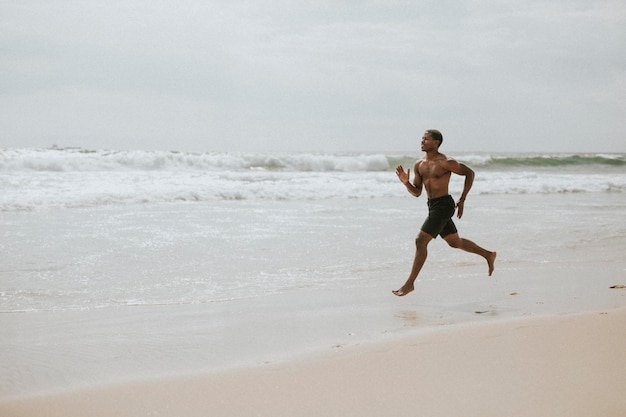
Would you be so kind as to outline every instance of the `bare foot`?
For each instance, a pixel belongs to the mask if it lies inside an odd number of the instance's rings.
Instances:
[[[405,285],[398,290],[392,290],[392,293],[398,296],[404,296],[408,294],[414,290],[414,286],[405,284]]]
[[[487,275],[491,276],[494,270],[494,266],[497,254],[496,252],[491,252],[491,254],[487,259],[488,264],[489,268],[489,274]]]

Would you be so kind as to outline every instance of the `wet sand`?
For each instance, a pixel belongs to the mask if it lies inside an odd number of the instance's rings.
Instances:
[[[14,417],[39,416],[59,417],[180,415],[189,417],[210,415],[229,416],[378,416],[382,415],[448,417],[524,416],[585,417],[591,416],[620,417],[626,415],[626,363],[622,359],[626,344],[626,308],[580,314],[511,319],[488,323],[445,326],[423,334],[390,342],[350,348],[337,348],[331,355],[279,364],[258,366],[230,372],[166,378],[80,390],[55,395],[0,402],[0,415]]]

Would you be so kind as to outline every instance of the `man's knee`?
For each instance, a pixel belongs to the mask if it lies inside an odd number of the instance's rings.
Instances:
[[[416,247],[425,246],[433,239],[433,237],[426,233],[422,231],[420,231],[420,232],[415,240]]]

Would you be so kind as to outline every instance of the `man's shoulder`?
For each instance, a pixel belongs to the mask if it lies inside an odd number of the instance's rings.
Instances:
[[[448,163],[457,163],[457,161],[455,158],[447,156],[448,155],[441,154],[441,160],[442,162],[447,164]]]
[[[455,158],[449,157],[444,154],[439,154],[435,162],[439,167],[449,172],[453,172],[458,173],[461,165]]]

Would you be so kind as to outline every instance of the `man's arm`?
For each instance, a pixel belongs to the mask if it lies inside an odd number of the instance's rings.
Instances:
[[[410,174],[411,170],[409,168],[406,173],[401,165],[396,168],[396,172],[400,180],[406,187],[408,192],[414,196],[419,197],[422,192],[422,178],[419,174],[419,160],[414,167],[414,172],[415,174],[413,183],[410,182]]]
[[[473,184],[474,179],[475,175],[474,171],[465,165],[457,162],[456,160],[451,159],[445,162],[444,167],[454,173],[465,177],[464,186],[463,191],[456,205],[457,209],[457,217],[460,218],[462,217],[464,209],[464,202]]]

